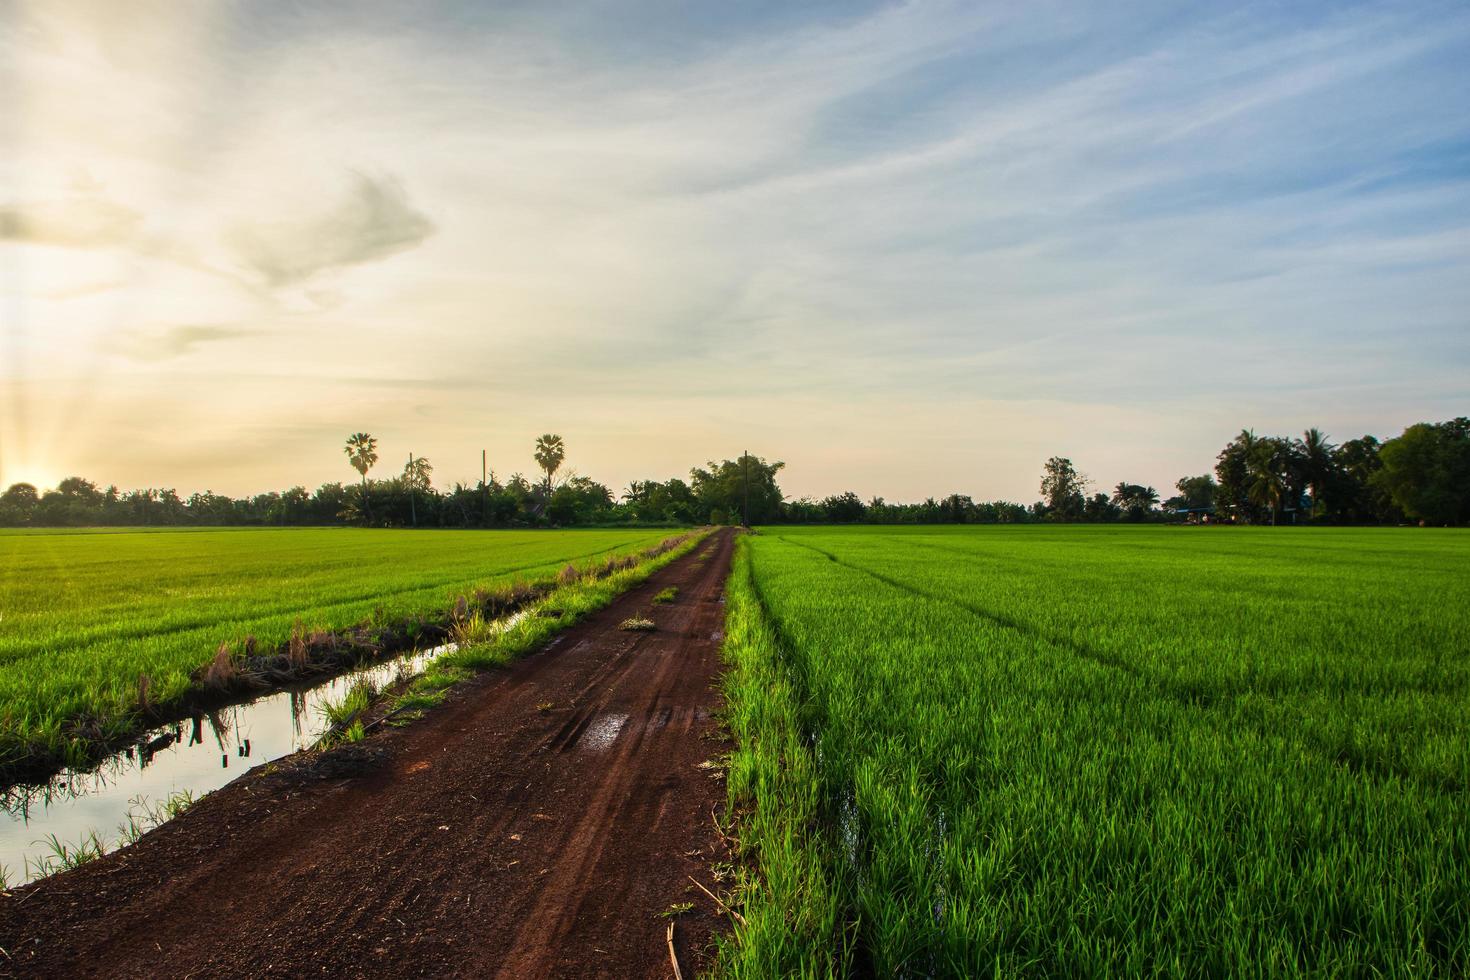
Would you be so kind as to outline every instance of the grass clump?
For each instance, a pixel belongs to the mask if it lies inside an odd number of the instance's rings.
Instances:
[[[624,631],[633,632],[648,632],[655,631],[657,627],[655,622],[648,618],[639,616],[636,616],[625,619],[619,624],[619,628]]]
[[[324,702],[321,710],[333,727],[344,727],[368,709],[378,692],[377,686],[367,679],[354,682],[340,700]]]
[[[671,586],[660,591],[650,600],[655,604],[668,604],[674,602],[679,592],[679,588]]]

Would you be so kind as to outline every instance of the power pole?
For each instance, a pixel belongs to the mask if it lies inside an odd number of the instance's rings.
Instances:
[[[482,449],[482,526],[486,526],[488,521],[488,481],[487,450]]]
[[[742,456],[742,478],[744,490],[743,526],[749,528],[749,495],[748,472],[747,462],[748,460],[748,451],[743,451]]]
[[[407,469],[413,528],[417,528],[416,517],[416,479],[413,468],[413,454],[410,452],[408,460],[408,471]]]

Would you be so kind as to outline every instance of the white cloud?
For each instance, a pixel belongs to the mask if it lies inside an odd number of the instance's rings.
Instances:
[[[462,442],[576,422],[582,471],[621,482],[676,458],[694,462],[755,434],[779,443],[802,493],[850,487],[894,498],[944,490],[1027,498],[1049,441],[1100,479],[1170,485],[1180,471],[1200,471],[1234,429],[1358,426],[1377,404],[1383,432],[1463,400],[1470,288],[1453,274],[1470,263],[1470,182],[1452,154],[1470,138],[1467,20],[1459,10],[1366,5],[1345,11],[1156,12],[1151,6],[903,4],[718,36],[673,37],[657,52],[635,9],[592,31],[593,8],[495,12],[493,27],[340,16],[308,5],[286,14],[161,6],[109,23],[67,13],[49,51],[0,33],[0,55],[26,77],[29,109],[0,124],[0,174],[30,202],[66,199],[44,183],[67,164],[97,171],[113,199],[147,220],[72,222],[77,240],[112,241],[133,256],[65,278],[44,258],[25,258],[30,296],[21,302],[36,365],[61,371],[78,344],[135,354],[120,370],[157,372],[153,398],[188,404],[203,377],[217,388],[285,361],[355,381],[350,399],[302,384],[277,403],[270,383],[249,388],[259,414],[389,429],[424,405],[437,414],[435,462]],[[933,487],[897,429],[904,420],[931,427],[967,461]],[[258,331],[220,344],[168,333],[202,323]],[[646,432],[668,429],[670,442],[652,451]],[[87,297],[90,282],[128,285]]]

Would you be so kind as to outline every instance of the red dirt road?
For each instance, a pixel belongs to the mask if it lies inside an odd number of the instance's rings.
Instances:
[[[719,893],[708,866],[727,857],[711,816],[723,808],[724,785],[698,764],[727,752],[715,723],[723,586],[730,562],[731,534],[724,532],[508,670],[487,673],[454,689],[448,701],[419,722],[322,757],[292,757],[270,774],[256,769],[128,849],[0,898],[0,976],[293,976],[672,977],[662,912],[675,903],[694,902],[695,909],[674,919],[680,964],[686,977],[708,963],[711,938],[724,923],[687,875]],[[656,620],[656,633],[622,633],[616,624],[636,613]],[[680,589],[672,605],[650,605],[653,594],[672,584]]]

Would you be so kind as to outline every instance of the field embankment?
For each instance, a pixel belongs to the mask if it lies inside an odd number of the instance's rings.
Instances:
[[[38,533],[0,531],[0,752],[0,782],[43,776],[63,763],[82,764],[148,726],[225,699],[339,670],[374,657],[441,639],[455,614],[497,615],[552,585],[568,564],[582,571],[624,563],[671,536],[669,531],[627,530],[573,531],[409,532],[350,529],[241,530]]]
[[[0,898],[0,973],[58,976],[261,975],[667,976],[672,972],[665,938],[670,920],[684,974],[694,975],[723,919],[688,877],[721,892],[709,867],[727,854],[714,820],[725,789],[709,762],[726,750],[717,728],[719,644],[731,535],[721,531],[711,543],[676,561],[559,635],[546,649],[500,670],[481,673],[449,689],[447,701],[416,724],[375,734],[362,743],[257,769],[124,850]],[[649,619],[652,631],[620,630],[629,618]],[[672,587],[671,601],[653,601]]]
[[[729,715],[739,745],[729,781],[751,867],[742,889],[747,926],[721,956],[731,976],[878,974],[971,975],[1466,976],[1470,967],[1470,578],[1470,538],[1454,532],[1137,529],[773,529],[742,542],[731,584]]]

